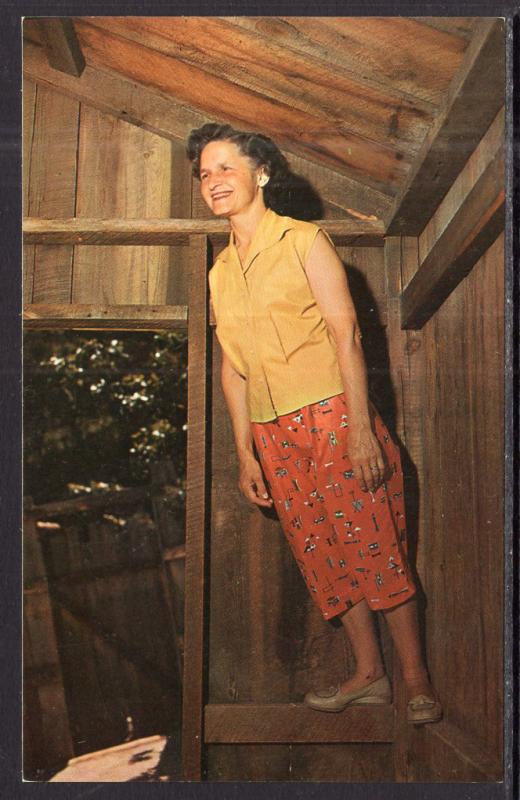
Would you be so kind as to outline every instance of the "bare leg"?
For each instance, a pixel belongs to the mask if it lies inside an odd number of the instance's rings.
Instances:
[[[385,674],[385,670],[373,625],[373,615],[364,599],[355,605],[340,617],[341,621],[351,643],[356,661],[356,672],[350,679],[341,684],[341,691],[352,691],[367,685]]]
[[[416,598],[412,597],[409,601],[383,612],[401,663],[401,667],[409,698],[419,694],[425,694],[438,699],[428,677],[428,672],[423,660],[421,651]]]

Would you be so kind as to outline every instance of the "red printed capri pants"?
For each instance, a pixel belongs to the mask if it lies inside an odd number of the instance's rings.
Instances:
[[[388,609],[410,598],[416,591],[406,558],[407,548],[402,472],[399,448],[393,441],[379,413],[372,405],[375,433],[381,446],[385,463],[384,481],[375,492],[363,492],[354,476],[347,453],[348,437],[348,405],[344,393],[309,405],[265,423],[252,422],[252,432],[260,462],[284,532],[309,591],[326,620],[342,613],[364,598],[372,610]]]

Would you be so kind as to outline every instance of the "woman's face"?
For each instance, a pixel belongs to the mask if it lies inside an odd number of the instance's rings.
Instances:
[[[200,159],[200,171],[201,193],[204,200],[215,215],[227,217],[243,211],[256,202],[263,201],[262,189],[258,185],[258,176],[262,172],[261,168],[255,169],[249,158],[243,155],[235,144],[231,142],[217,140],[207,144],[202,151]]]

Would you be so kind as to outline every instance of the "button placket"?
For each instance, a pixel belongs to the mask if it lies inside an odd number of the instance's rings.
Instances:
[[[277,415],[276,409],[272,395],[266,371],[259,355],[256,343],[258,340],[258,335],[255,324],[254,307],[251,288],[247,277],[244,270],[243,275],[246,288],[247,313],[249,333],[249,351],[254,361],[254,383],[261,389],[261,393],[266,399],[260,404],[263,408],[266,404],[265,400],[269,402],[275,416]],[[247,268],[248,272],[253,262],[260,253],[255,253],[252,258]],[[251,271],[248,276],[251,277]]]

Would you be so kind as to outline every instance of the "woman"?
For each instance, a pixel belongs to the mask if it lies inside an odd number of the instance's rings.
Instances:
[[[218,257],[209,274],[211,296],[217,323],[217,335],[223,351],[221,382],[231,419],[239,461],[239,487],[247,499],[261,507],[275,507],[286,537],[312,597],[325,619],[339,617],[351,642],[356,660],[356,673],[336,687],[308,692],[303,702],[320,711],[341,711],[349,705],[390,703],[391,692],[374,631],[371,610],[383,611],[400,659],[408,696],[407,718],[412,723],[436,722],[443,713],[421,657],[414,585],[407,562],[402,473],[399,450],[368,397],[366,371],[359,327],[343,266],[328,235],[317,224],[280,216],[271,207],[273,198],[288,176],[287,162],[273,142],[261,134],[241,132],[228,125],[209,123],[191,132],[186,149],[196,177],[200,180],[202,197],[215,215],[229,219],[231,228],[229,245]]]

